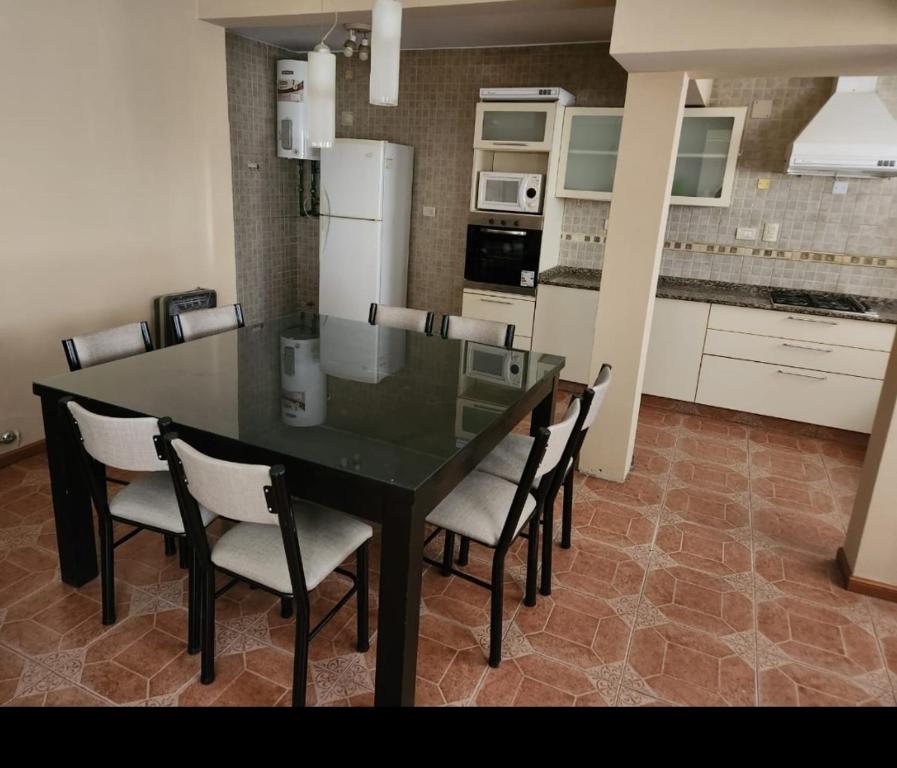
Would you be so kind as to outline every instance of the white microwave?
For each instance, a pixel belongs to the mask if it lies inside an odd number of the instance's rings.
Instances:
[[[474,342],[467,342],[464,371],[467,377],[491,383],[521,389],[524,383],[526,353],[519,350],[507,349]]]
[[[543,176],[539,174],[483,171],[479,175],[477,206],[479,210],[518,212],[529,214],[540,214],[542,205]]]

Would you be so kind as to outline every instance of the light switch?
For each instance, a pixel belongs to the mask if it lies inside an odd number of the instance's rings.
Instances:
[[[422,210],[423,216],[429,218],[434,218],[436,215],[436,208],[432,206],[424,206]]]
[[[347,111],[341,112],[341,126],[353,126],[354,122],[354,113]]]
[[[766,223],[763,232],[763,242],[775,242],[778,240],[780,225],[779,223]]]
[[[846,195],[848,190],[848,181],[844,180],[835,180],[832,187],[832,195]]]
[[[773,101],[772,100],[766,99],[758,99],[753,102],[751,113],[751,118],[767,118],[771,117]]]
[[[758,235],[757,229],[753,227],[738,227],[736,231],[736,239],[741,240],[756,240]]]

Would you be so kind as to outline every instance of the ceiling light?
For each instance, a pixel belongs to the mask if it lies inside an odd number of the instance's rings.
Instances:
[[[373,8],[371,43],[370,104],[382,106],[398,106],[399,65],[402,17],[402,6],[400,0],[375,0]]]

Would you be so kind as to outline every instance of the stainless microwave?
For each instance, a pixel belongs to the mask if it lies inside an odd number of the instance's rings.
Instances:
[[[480,171],[477,198],[477,209],[486,211],[517,212],[535,215],[541,213],[542,199],[543,176],[539,174],[485,171]]]

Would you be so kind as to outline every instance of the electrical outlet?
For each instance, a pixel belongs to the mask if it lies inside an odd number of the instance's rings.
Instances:
[[[341,125],[344,126],[349,127],[354,125],[354,113],[347,111],[341,112]]]
[[[771,117],[773,101],[772,100],[766,99],[758,99],[753,102],[751,113],[751,118],[767,118]]]
[[[778,241],[780,225],[779,223],[766,223],[764,226],[762,241],[767,242],[774,242]]]
[[[436,217],[436,208],[432,206],[423,206],[422,212],[423,216],[428,218],[432,218]]]
[[[758,236],[757,228],[751,227],[738,227],[736,230],[736,239],[741,240],[756,240]]]
[[[845,180],[834,180],[832,188],[832,195],[846,195],[848,190],[848,182]]]

